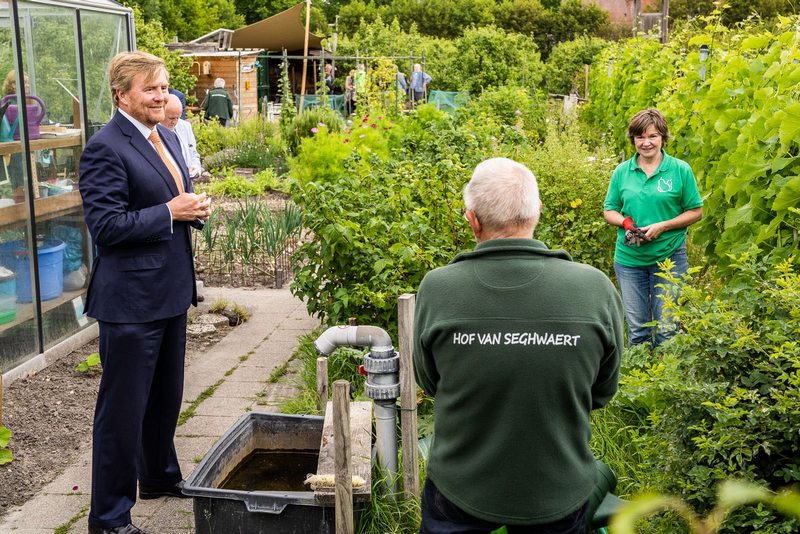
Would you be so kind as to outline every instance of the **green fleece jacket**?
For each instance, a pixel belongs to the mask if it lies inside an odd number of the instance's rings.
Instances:
[[[214,88],[208,92],[203,108],[206,118],[209,119],[216,117],[227,120],[233,116],[233,105],[230,97],[224,88]]]
[[[428,394],[435,397],[434,437],[426,473],[449,500],[471,515],[503,524],[537,524],[555,521],[578,509],[588,498],[595,484],[595,469],[590,448],[590,410],[604,406],[616,393],[623,342],[623,315],[620,297],[609,279],[596,268],[574,262],[564,250],[550,250],[540,241],[529,239],[497,239],[480,243],[474,251],[460,254],[448,265],[431,271],[423,279],[416,298],[414,360],[417,383]]]

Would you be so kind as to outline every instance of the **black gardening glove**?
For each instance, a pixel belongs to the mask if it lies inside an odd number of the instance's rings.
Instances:
[[[642,243],[647,241],[646,237],[646,233],[637,226],[631,217],[626,217],[623,222],[622,227],[626,230],[624,238],[624,244],[628,246],[641,246]]]

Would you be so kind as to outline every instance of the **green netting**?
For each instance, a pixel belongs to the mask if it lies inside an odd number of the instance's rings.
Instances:
[[[303,99],[303,109],[299,110],[300,102],[300,95],[295,93],[295,104],[299,111],[320,106],[323,104],[324,99],[327,98],[328,106],[332,109],[344,115],[345,95],[328,95],[324,97],[320,95],[305,95]]]
[[[431,103],[435,105],[437,109],[448,112],[452,112],[469,102],[470,96],[468,92],[452,92],[433,90],[429,92],[428,103]]]

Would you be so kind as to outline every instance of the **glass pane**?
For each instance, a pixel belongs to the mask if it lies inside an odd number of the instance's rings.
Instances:
[[[69,8],[29,3],[20,3],[20,17],[29,39],[23,39],[34,53],[24,60],[34,94],[41,98],[34,102],[45,109],[37,133],[35,127],[30,127],[31,167],[34,185],[36,223],[35,236],[37,245],[39,296],[41,300],[43,335],[45,349],[77,331],[88,322],[75,313],[75,305],[82,313],[82,300],[88,272],[88,246],[77,184],[77,166],[82,146],[76,12]]]
[[[16,84],[17,76],[14,59],[17,51],[7,2],[0,2],[0,75],[2,90],[0,105],[3,115],[0,119],[0,372],[13,368],[29,356],[37,353],[37,326],[31,301],[31,259],[28,253],[29,245],[27,232],[28,212],[26,200],[27,180],[29,162],[21,152],[19,120],[19,103]],[[25,89],[30,92],[30,80]]]
[[[107,69],[111,60],[117,53],[129,50],[127,35],[127,17],[107,13],[83,11],[81,15],[81,28],[82,32],[86,78],[87,111],[89,123],[87,130],[87,139],[109,121],[113,114],[113,106],[108,81]]]

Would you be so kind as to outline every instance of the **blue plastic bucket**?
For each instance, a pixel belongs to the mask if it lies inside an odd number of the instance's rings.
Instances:
[[[45,238],[43,246],[38,249],[38,263],[41,300],[49,300],[59,297],[63,292],[63,263],[65,243],[53,238]],[[32,295],[30,279],[29,253],[23,241],[14,241],[8,243],[0,244],[0,264],[14,272],[16,276],[16,290],[17,302],[24,303],[32,302]]]

